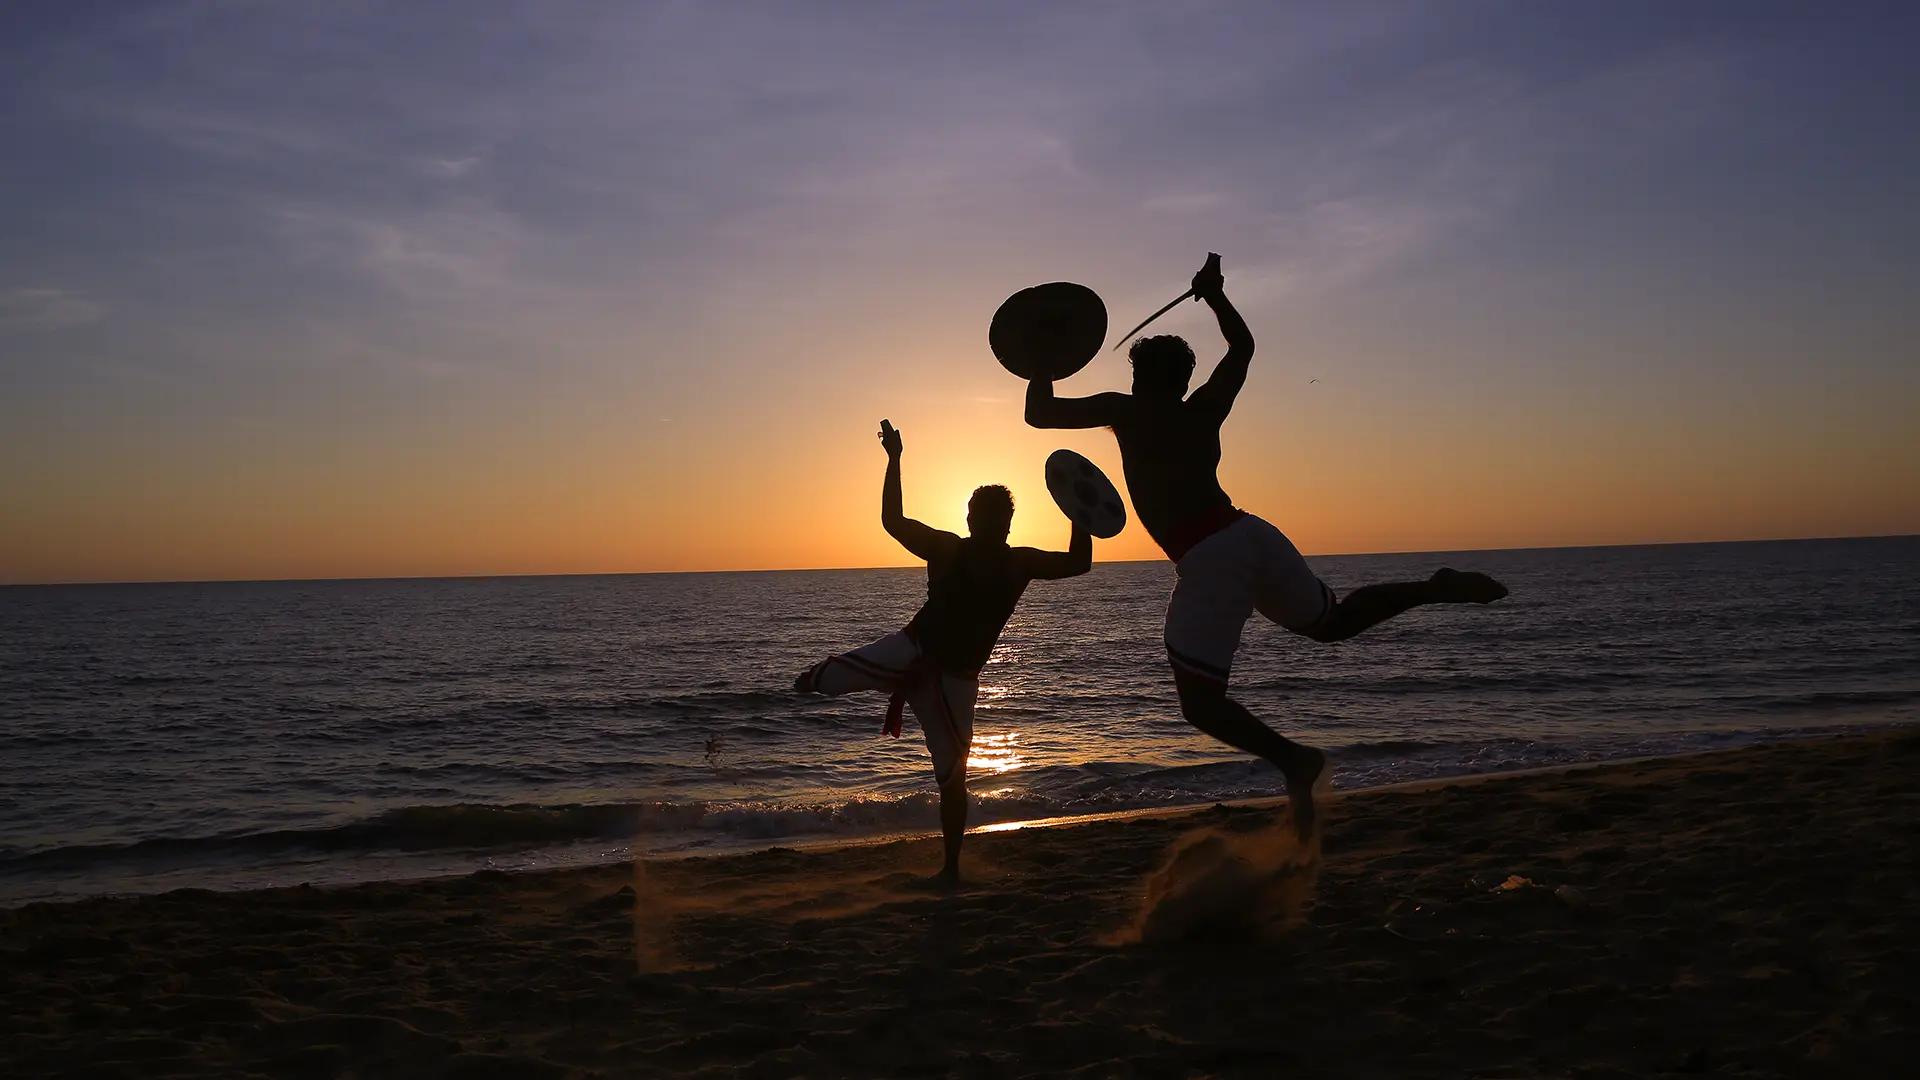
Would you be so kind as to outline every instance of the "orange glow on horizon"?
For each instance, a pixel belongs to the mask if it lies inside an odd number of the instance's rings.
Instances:
[[[1034,431],[1021,420],[1023,386],[975,347],[935,350],[899,363],[897,326],[812,364],[759,372],[734,397],[687,398],[666,417],[649,384],[569,387],[550,401],[439,420],[401,413],[346,436],[322,426],[121,433],[16,465],[0,530],[0,581],[180,580],[599,573],[892,566],[915,563],[878,524],[884,457],[873,434],[884,415],[903,431],[906,512],[936,527],[963,532],[966,498],[980,483],[1006,483],[1017,499],[1012,542],[1059,550],[1070,531],[1044,488],[1043,461],[1059,446],[1083,452],[1125,489],[1117,449],[1109,431]],[[1852,407],[1875,415],[1808,415],[1790,393],[1711,423],[1662,420],[1634,399],[1565,401],[1561,387],[1473,388],[1458,400],[1433,399],[1420,386],[1305,384],[1285,358],[1261,358],[1226,430],[1221,481],[1239,505],[1274,522],[1308,554],[1920,533],[1920,438],[1901,420],[1895,392]],[[1124,387],[1124,360],[1103,357],[1059,389],[1074,396]],[[1095,542],[1096,561],[1161,558],[1136,520],[1115,540]],[[919,339],[970,339],[979,329],[957,316]]]

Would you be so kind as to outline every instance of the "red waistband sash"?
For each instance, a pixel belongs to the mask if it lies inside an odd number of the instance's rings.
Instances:
[[[1211,536],[1247,516],[1247,512],[1229,505],[1214,508],[1180,522],[1170,529],[1162,545],[1171,560],[1177,563],[1193,548]]]
[[[897,738],[901,736],[903,730],[904,712],[908,697],[913,690],[930,681],[937,682],[945,673],[930,659],[922,655],[912,662],[896,684],[889,702],[882,730],[884,734]],[[968,673],[955,673],[960,677],[977,679],[978,672]]]

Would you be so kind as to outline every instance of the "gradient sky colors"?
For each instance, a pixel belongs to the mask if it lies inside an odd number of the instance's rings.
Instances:
[[[1224,486],[1310,553],[1915,532],[1920,514],[1920,140],[1913,137],[1920,8],[1897,4],[1213,4],[1136,5],[15,3],[0,18],[0,581],[361,576],[879,565],[910,561],[878,528],[880,416],[904,430],[908,512],[956,528],[974,483],[1007,482],[1020,500],[1015,541],[1062,545],[1067,533],[1040,480],[1046,452],[1070,445],[1120,477],[1110,435],[1026,430],[1017,383],[985,351],[987,317],[1008,292],[1042,280],[1077,279],[1104,295],[1116,333],[1178,292],[1207,250],[1217,250],[1261,348],[1228,434]],[[1203,309],[1188,304],[1158,326],[1189,335],[1208,364],[1221,349]],[[1106,354],[1062,392],[1124,387],[1125,360]],[[1152,557],[1136,525],[1095,557]]]

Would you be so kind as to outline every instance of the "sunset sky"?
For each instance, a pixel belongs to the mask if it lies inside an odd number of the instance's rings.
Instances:
[[[1209,249],[1260,345],[1225,441],[1224,487],[1310,554],[1920,532],[1920,5],[1723,3],[1147,4],[27,3],[0,12],[0,582],[548,573],[888,565],[911,561],[878,527],[881,416],[903,429],[908,513],[956,529],[973,485],[1003,481],[1017,493],[1014,541],[1063,547],[1068,531],[1041,482],[1047,452],[1068,445],[1120,476],[1110,434],[1027,430],[1022,390],[986,351],[987,320],[1005,295],[1041,280],[1079,280],[1105,297],[1115,334],[1182,290]],[[1204,307],[1185,304],[1155,329],[1189,335],[1207,368],[1222,347]],[[1125,357],[1106,352],[1061,393],[1125,388]],[[1135,524],[1095,557],[1153,557]]]

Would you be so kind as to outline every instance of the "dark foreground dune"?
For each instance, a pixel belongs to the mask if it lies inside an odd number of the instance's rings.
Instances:
[[[908,875],[936,863],[934,841],[419,883],[89,901],[0,912],[5,1075],[557,1076],[562,1075],[1314,1075],[1397,1076],[1905,1075],[1920,1044],[1916,991],[1920,733],[1904,732],[1367,794],[1335,802],[1310,912],[1311,871],[1294,868],[1275,810],[1242,808],[976,836],[977,886],[953,898],[917,891]],[[1141,945],[1141,907],[1151,881],[1160,906]],[[1152,876],[1184,844],[1175,876]]]

